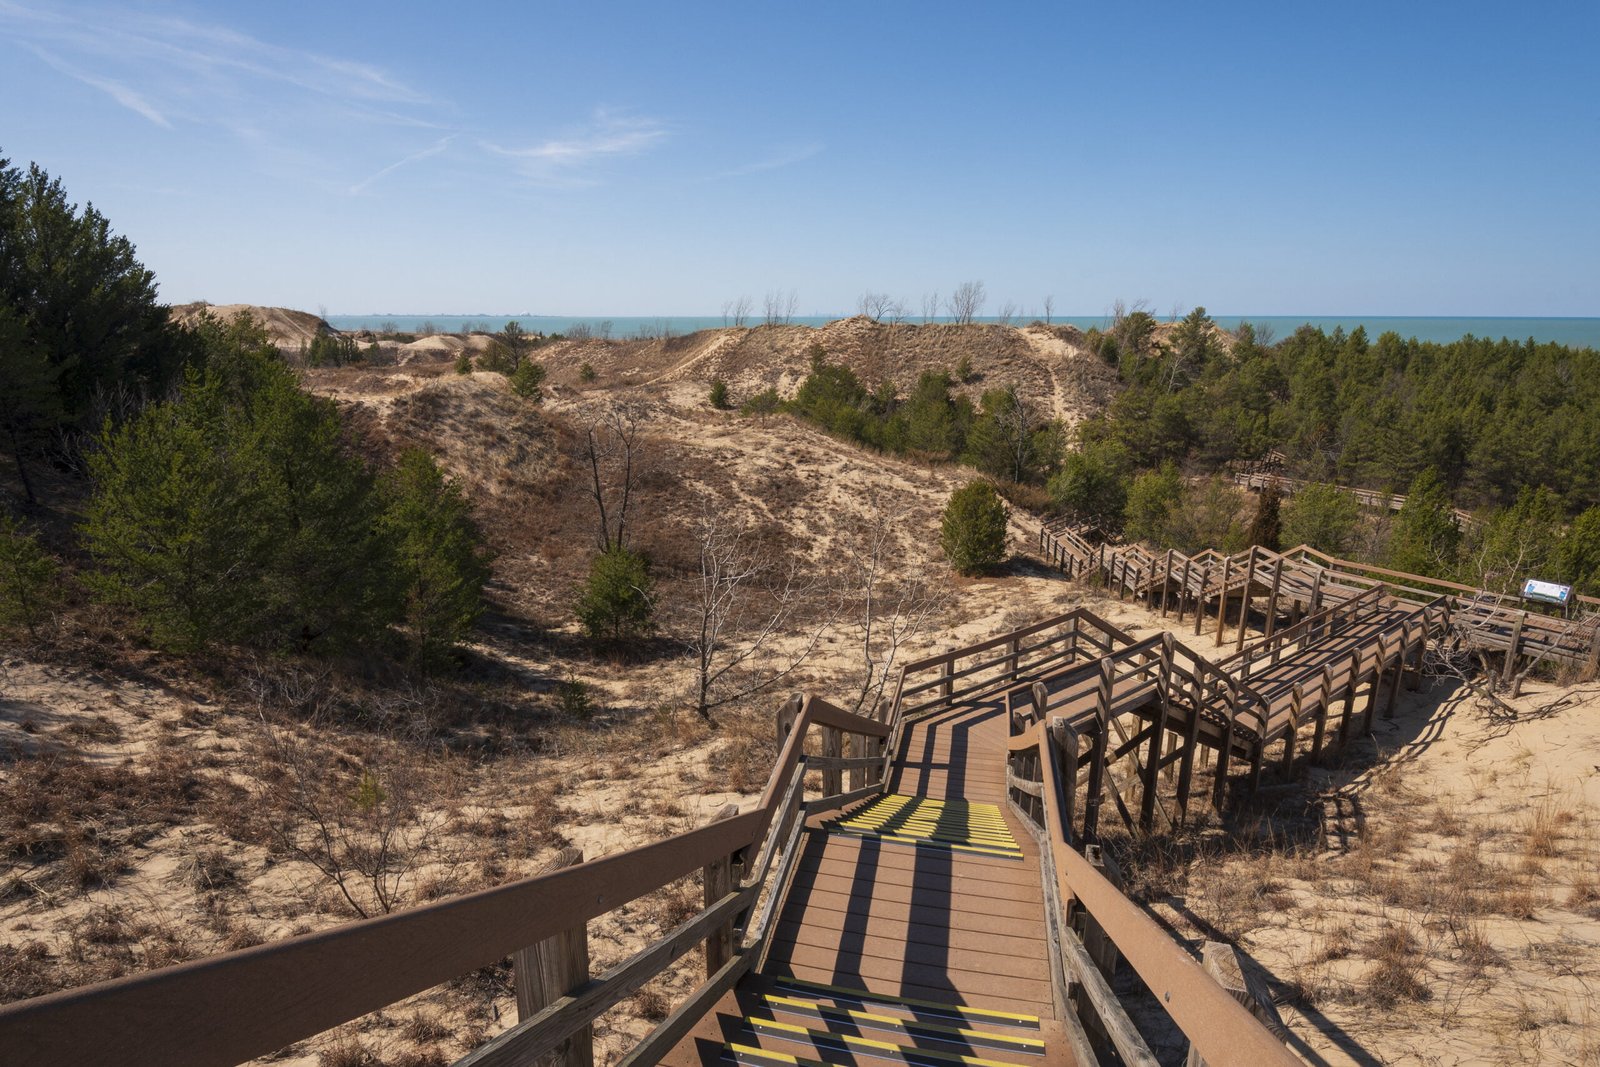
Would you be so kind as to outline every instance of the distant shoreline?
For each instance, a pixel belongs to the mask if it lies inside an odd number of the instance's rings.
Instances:
[[[1283,339],[1305,324],[1330,332],[1339,327],[1347,333],[1362,325],[1372,341],[1387,331],[1426,342],[1449,343],[1468,335],[1495,340],[1506,338],[1600,349],[1600,317],[1430,316],[1336,316],[1212,315],[1219,327],[1231,330],[1243,322],[1270,328],[1275,338]],[[541,333],[566,333],[583,324],[597,335],[604,333],[613,339],[629,339],[641,336],[679,335],[732,325],[721,316],[631,316],[483,315],[329,314],[327,323],[339,330],[377,329],[388,322],[401,332],[415,332],[430,323],[440,332],[471,330],[498,331],[511,319]],[[1109,321],[1106,315],[1055,315],[1051,321],[1057,325],[1071,325],[1083,330],[1105,327]],[[849,316],[793,316],[788,325],[819,327]],[[1026,313],[1011,320],[1013,325],[1024,326],[1035,320]],[[920,316],[904,320],[910,326],[924,323]],[[978,321],[993,324],[1000,320],[989,316]],[[753,315],[747,325],[760,325],[759,317]],[[941,316],[933,322],[950,322]]]

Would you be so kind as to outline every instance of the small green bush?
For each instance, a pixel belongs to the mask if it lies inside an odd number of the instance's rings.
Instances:
[[[546,373],[544,365],[528,360],[521,363],[510,379],[512,390],[518,395],[538,403],[543,399],[542,386]]]
[[[613,546],[595,557],[577,605],[577,614],[588,636],[597,642],[618,644],[650,634],[654,628],[653,580],[648,561],[643,555],[620,546]]]
[[[556,698],[562,713],[567,718],[582,721],[589,721],[594,715],[594,702],[590,686],[572,674],[556,686]]]
[[[750,397],[741,407],[741,413],[747,415],[771,415],[782,408],[783,402],[776,389],[769,388]]]
[[[946,556],[956,570],[964,574],[977,574],[994,567],[1005,559],[1008,510],[993,486],[985,481],[973,481],[953,493],[944,512],[941,527],[941,545]]]
[[[712,407],[719,410],[728,410],[731,406],[727,384],[722,378],[715,378],[711,383],[709,393],[709,401]]]
[[[464,349],[458,356],[454,364],[455,373],[459,375],[467,375],[471,373],[473,369],[472,359],[469,353]]]
[[[41,547],[36,538],[8,516],[0,515],[0,631],[14,632],[24,629],[31,637],[37,637],[39,627],[49,618],[59,601],[57,580],[59,568],[54,558]]]
[[[597,373],[591,363],[584,361],[579,368],[579,378],[582,383],[587,384],[593,383],[597,378]]]

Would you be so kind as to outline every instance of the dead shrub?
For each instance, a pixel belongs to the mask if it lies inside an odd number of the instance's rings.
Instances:
[[[1362,980],[1368,1000],[1381,1007],[1392,1007],[1405,1002],[1419,1003],[1429,999],[1430,991],[1426,983],[1425,957],[1416,938],[1407,927],[1386,922],[1367,948],[1374,963]]]

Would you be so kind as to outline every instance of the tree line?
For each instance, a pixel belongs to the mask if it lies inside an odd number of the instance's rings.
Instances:
[[[1468,337],[1446,344],[1408,340],[1388,331],[1371,343],[1361,327],[1348,333],[1303,327],[1280,342],[1247,324],[1228,336],[1198,307],[1164,334],[1143,309],[1126,310],[1104,331],[1090,331],[1089,345],[1118,370],[1125,389],[1102,416],[1085,422],[1051,487],[1058,508],[1101,532],[1183,549],[1309,543],[1324,551],[1502,591],[1516,589],[1526,577],[1547,578],[1600,594],[1600,353],[1554,344]],[[1285,500],[1266,492],[1254,506],[1220,474],[1275,450],[1286,456],[1287,471],[1312,482]],[[1406,506],[1396,516],[1367,515],[1340,484],[1407,494]],[[1477,521],[1462,525],[1454,509],[1473,510]]]
[[[72,206],[61,185],[34,165],[24,172],[0,158],[0,428],[27,509],[38,505],[38,475],[64,476],[82,501],[72,540],[84,561],[83,584],[100,601],[121,608],[157,648],[189,652],[220,644],[321,654],[384,650],[428,666],[446,659],[480,614],[489,558],[464,496],[424,451],[407,451],[393,463],[371,464],[358,455],[332,402],[306,393],[261,326],[244,315],[229,323],[204,315],[192,329],[175,326],[158,300],[153,276],[93,206]],[[18,515],[0,520],[0,626],[34,632],[62,598],[59,562]]]

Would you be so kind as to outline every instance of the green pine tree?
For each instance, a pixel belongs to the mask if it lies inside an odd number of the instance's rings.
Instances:
[[[395,468],[384,475],[380,483],[384,506],[382,523],[393,545],[413,659],[425,663],[438,663],[465,637],[483,610],[482,590],[489,577],[489,566],[469,504],[459,487],[445,476],[431,456],[418,448],[405,451]]]
[[[993,486],[985,481],[972,481],[952,493],[941,520],[941,545],[946,557],[958,572],[971,575],[992,569],[1005,559],[1008,510]]]
[[[1417,475],[1410,485],[1406,501],[1395,517],[1388,548],[1387,562],[1390,567],[1408,573],[1444,578],[1452,577],[1456,571],[1462,533],[1454,515],[1450,496],[1437,472],[1429,467]]]

